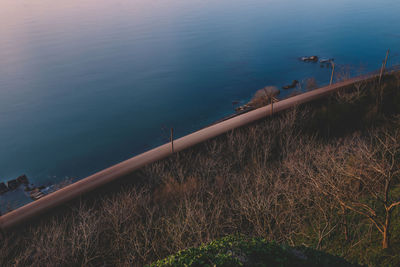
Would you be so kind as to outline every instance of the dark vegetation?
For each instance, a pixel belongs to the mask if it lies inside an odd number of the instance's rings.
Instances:
[[[244,236],[236,235],[238,236],[228,236],[209,243],[198,248],[192,248],[179,252],[164,259],[151,264],[151,267],[174,266],[231,266],[294,266],[309,266],[307,267],[317,266],[334,267],[339,266],[346,267],[355,266],[338,257],[333,256],[320,251],[315,250],[305,247],[292,247],[269,242],[264,239],[258,238],[248,238]]]
[[[293,109],[219,137],[149,166],[117,184],[110,191],[110,186],[28,225],[0,234],[0,266],[125,266],[149,264],[184,249],[196,247],[227,235],[242,234],[266,244],[282,244],[281,248],[302,246],[312,248],[345,258],[349,262],[374,266],[398,266],[400,262],[400,173],[400,74],[386,76],[381,86],[374,79],[349,87],[329,98]]]

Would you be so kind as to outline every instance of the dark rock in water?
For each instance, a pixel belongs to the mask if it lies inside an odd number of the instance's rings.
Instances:
[[[9,192],[9,190],[5,183],[3,182],[1,183],[0,184],[0,195],[6,193],[8,190]]]
[[[24,190],[24,191],[28,192],[33,190],[33,187],[32,189],[29,185],[25,187]]]
[[[18,188],[19,186],[23,184],[23,185],[27,186],[29,183],[28,179],[26,175],[22,175],[16,178],[17,179],[10,180],[7,182],[7,186],[5,183],[1,183],[0,186],[0,194],[1,194],[10,190],[14,190]]]
[[[7,186],[9,189],[10,190],[14,190],[18,188],[20,184],[16,179],[12,180],[11,180],[7,182]]]
[[[38,188],[33,189],[30,193],[30,195],[31,199],[36,200],[37,200],[43,197],[44,195],[44,193],[40,191],[40,189]]]
[[[320,58],[319,62],[322,63],[329,63],[329,64],[333,62],[335,60],[332,58]]]
[[[246,104],[245,105],[237,107],[235,110],[237,112],[247,111],[252,109],[252,107],[250,105]]]
[[[299,59],[305,62],[318,62],[318,56],[308,56],[310,57],[305,56],[303,57],[302,57]]]
[[[295,88],[299,82],[297,80],[293,80],[292,83],[292,84],[281,87],[284,89],[288,89]]]
[[[20,176],[15,180],[21,184],[28,185],[29,183],[27,176],[25,174]]]

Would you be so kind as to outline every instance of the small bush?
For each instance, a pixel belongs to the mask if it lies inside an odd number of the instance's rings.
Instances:
[[[273,242],[268,242],[264,239],[258,238],[251,238],[241,235],[230,235],[197,248],[192,248],[181,251],[162,260],[160,260],[150,265],[154,267],[171,266],[355,266],[338,257],[334,256],[315,250],[303,247],[291,247],[277,244]]]

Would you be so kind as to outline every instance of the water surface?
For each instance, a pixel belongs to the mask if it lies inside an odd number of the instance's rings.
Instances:
[[[27,174],[31,182],[38,185],[56,183],[70,177],[81,178],[168,141],[168,128],[173,126],[178,137],[205,126],[233,112],[232,101],[247,101],[257,89],[267,85],[281,86],[292,81],[315,77],[322,84],[329,82],[330,70],[315,64],[306,64],[296,60],[301,55],[316,55],[335,58],[337,66],[350,66],[353,74],[359,71],[369,71],[379,68],[387,49],[392,49],[389,64],[399,63],[400,35],[400,2],[393,0],[337,0],[333,1],[309,0],[298,1],[294,0],[114,0],[1,0],[0,7],[0,182],[16,177],[23,173]]]

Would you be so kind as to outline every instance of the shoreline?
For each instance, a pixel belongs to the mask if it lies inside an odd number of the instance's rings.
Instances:
[[[0,217],[0,228],[5,229],[13,227],[49,210],[63,204],[97,188],[141,168],[146,165],[167,157],[174,153],[188,148],[232,130],[269,116],[273,114],[271,108],[271,104],[263,107],[238,114],[233,114],[222,119],[209,126],[173,141],[174,147],[173,152],[171,148],[171,143],[167,143],[110,167],[78,181],[65,187],[38,200],[16,209]],[[326,96],[345,87],[361,81],[365,81],[379,77],[374,71],[372,74],[367,74],[355,77],[345,81],[323,87],[282,100],[274,104],[274,113]],[[385,75],[389,75],[397,72],[393,70],[388,69]]]

